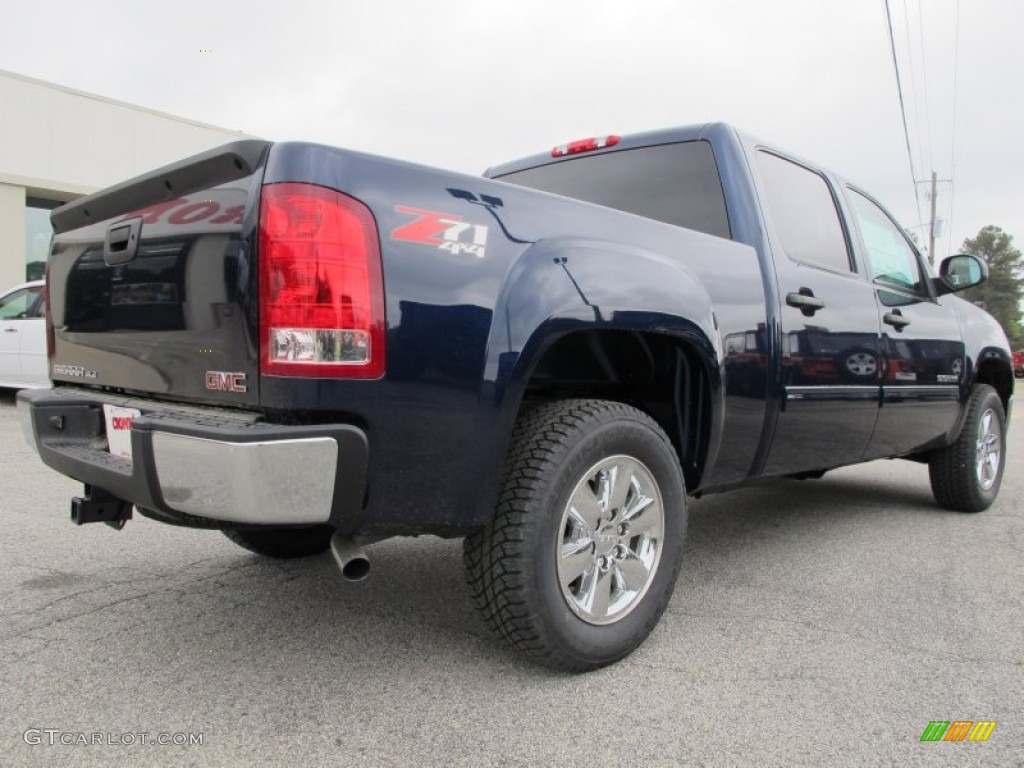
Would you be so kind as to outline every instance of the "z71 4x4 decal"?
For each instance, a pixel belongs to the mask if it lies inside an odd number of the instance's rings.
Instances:
[[[395,207],[396,212],[415,216],[415,219],[391,231],[391,239],[434,245],[439,249],[456,254],[467,253],[480,258],[484,258],[488,232],[488,226],[464,222],[459,215],[418,209],[400,205]]]

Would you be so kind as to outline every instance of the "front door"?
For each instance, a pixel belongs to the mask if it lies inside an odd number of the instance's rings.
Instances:
[[[903,232],[877,203],[855,189],[848,188],[847,193],[857,224],[864,256],[874,283],[884,356],[883,399],[876,429],[868,450],[868,458],[900,455],[924,449],[950,431],[958,418],[960,385],[965,374],[965,349],[951,295],[937,297],[921,258]]]

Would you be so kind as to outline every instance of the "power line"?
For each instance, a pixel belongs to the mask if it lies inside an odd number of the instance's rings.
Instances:
[[[951,153],[949,234],[947,241],[947,256],[952,253],[953,224],[955,209],[956,149],[959,67],[960,28],[960,0],[956,2],[956,20],[954,66],[953,111],[952,132]]]
[[[921,60],[921,68],[924,87],[925,126],[927,139],[928,155],[928,163],[930,167],[934,167],[933,162],[934,155],[932,141],[932,135],[930,119],[929,92],[927,74],[927,57],[925,49],[925,40],[923,30],[923,11],[921,0],[918,0],[918,20]]]
[[[895,45],[889,0],[884,0],[885,4],[887,25],[896,80],[907,153],[918,213],[919,221],[922,219],[918,186],[914,168],[906,116],[906,111],[901,79]]]
[[[918,83],[914,61],[914,48],[911,33],[911,24],[909,14],[909,0],[903,0],[904,20],[904,30],[907,50],[906,61],[910,76],[911,92],[913,98],[909,99],[913,108],[912,114],[919,148],[919,161],[922,166],[918,169],[922,178],[930,164],[925,158],[924,151],[926,145],[923,137],[920,104],[917,96],[918,90]],[[915,179],[917,175],[915,171]]]

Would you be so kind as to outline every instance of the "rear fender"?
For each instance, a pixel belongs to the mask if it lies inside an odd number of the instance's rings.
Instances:
[[[494,445],[502,459],[531,374],[547,349],[565,334],[587,329],[627,330],[673,336],[695,351],[711,383],[712,420],[709,458],[716,454],[721,426],[722,349],[710,298],[699,278],[683,265],[664,256],[630,246],[590,239],[556,238],[539,241],[524,252],[510,268],[499,296],[487,346],[483,398],[498,407],[500,428],[493,433]]]

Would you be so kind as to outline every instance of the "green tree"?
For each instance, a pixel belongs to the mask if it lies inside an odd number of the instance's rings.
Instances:
[[[1020,305],[1024,295],[1024,266],[1021,262],[1021,251],[1013,246],[1013,237],[998,227],[989,225],[982,228],[974,239],[968,238],[963,245],[964,252],[977,256],[987,262],[990,278],[980,286],[963,292],[961,296],[970,301],[980,303],[999,321],[1014,347],[1018,348],[1022,342],[1021,314]]]

